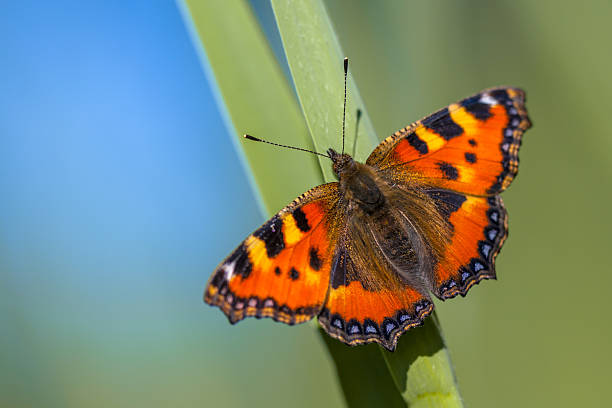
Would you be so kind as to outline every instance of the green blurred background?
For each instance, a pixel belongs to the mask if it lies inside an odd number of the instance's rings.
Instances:
[[[5,51],[0,69],[0,322],[0,405],[13,407],[154,406],[341,406],[343,399],[327,352],[312,325],[289,327],[268,321],[248,320],[231,327],[220,312],[201,303],[202,288],[216,264],[263,219],[225,127],[178,5],[171,2],[55,2],[51,5],[28,1],[1,5],[0,48]],[[608,257],[612,126],[604,99],[612,92],[610,2],[488,1],[377,2],[329,0],[325,2],[373,124],[381,138],[440,107],[488,86],[507,84],[525,88],[533,127],[525,135],[518,178],[503,196],[510,215],[510,236],[497,261],[498,281],[481,283],[465,298],[436,304],[466,406],[607,406],[612,329],[609,322],[612,261]],[[282,64],[282,53],[268,4],[262,0],[250,3]],[[287,190],[287,203],[296,194]]]

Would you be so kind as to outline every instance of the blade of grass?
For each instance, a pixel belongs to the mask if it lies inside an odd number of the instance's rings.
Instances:
[[[331,147],[340,152],[342,143],[341,136],[343,101],[343,56],[326,14],[321,12],[323,5],[318,1],[312,2],[273,0],[272,4],[298,96],[311,134],[317,149],[323,151]],[[360,97],[349,70],[349,76],[347,84],[348,94],[346,113],[346,151],[351,154],[355,144],[355,157],[362,160],[366,158],[377,141],[372,125],[366,114],[361,117],[356,142],[354,138],[357,110],[364,111],[364,104]],[[329,161],[321,162],[324,176],[327,182],[335,180]],[[325,30],[333,35],[321,35],[318,30]]]
[[[429,406],[461,407],[462,403],[457,388],[449,355],[434,316],[427,320],[424,327],[411,330],[403,336],[395,353],[390,353],[377,346],[360,347],[349,350],[338,342],[325,338],[326,344],[335,362],[347,403],[352,407],[371,406],[371,399],[394,392],[400,394],[405,404],[416,407]],[[342,60],[344,56],[322,1],[271,0],[295,87],[311,134],[318,149],[339,145],[340,133],[339,125],[342,111]],[[355,125],[357,109],[363,113],[356,142],[356,158],[363,160],[378,141],[355,84],[351,77],[348,87],[347,126]],[[387,368],[388,375],[384,375],[375,370],[375,376],[368,375],[373,367],[380,367],[383,361]],[[327,162],[322,167],[325,179],[329,181],[334,179]],[[349,138],[347,146],[353,145]]]
[[[323,182],[321,169],[314,155],[288,150],[280,152],[274,147],[246,140],[241,136],[246,133],[273,141],[313,149],[313,144],[301,112],[291,88],[283,74],[249,6],[246,1],[207,1],[185,0],[178,2],[196,47],[200,52],[205,71],[212,86],[233,142],[254,188],[255,196],[260,198],[260,208],[266,216],[270,216],[306,190]]]

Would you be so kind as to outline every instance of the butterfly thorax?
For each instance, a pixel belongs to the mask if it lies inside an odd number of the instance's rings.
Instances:
[[[371,215],[384,207],[385,201],[385,197],[378,186],[376,172],[369,166],[356,162],[349,154],[340,154],[329,148],[328,152],[333,162],[333,169],[339,180],[340,184],[340,189],[344,197],[350,202],[357,204],[361,210]]]

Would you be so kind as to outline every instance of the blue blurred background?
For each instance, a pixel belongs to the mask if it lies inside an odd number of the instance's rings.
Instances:
[[[222,316],[202,304],[202,292],[211,271],[240,238],[262,222],[250,189],[221,120],[196,53],[175,2],[49,2],[4,2],[0,16],[0,217],[0,317],[3,327],[0,337],[0,406],[203,406],[218,400],[237,407],[262,398],[276,405],[266,390],[249,390],[250,364],[259,365],[275,351],[280,359],[271,368],[299,371],[300,364],[291,366],[291,347],[280,343],[262,347],[263,357],[231,346],[237,333]],[[293,390],[291,374],[280,373],[275,377]],[[235,384],[227,383],[224,374],[236,374]]]
[[[327,354],[312,326],[287,327],[267,321],[247,321],[231,327],[221,313],[202,304],[202,291],[211,271],[238,241],[263,221],[219,113],[186,26],[174,1],[3,2],[0,14],[0,317],[0,405],[13,407],[154,406],[339,406],[343,401]],[[466,299],[446,303],[439,308],[464,397],[470,406],[563,405],[601,406],[609,376],[610,312],[609,208],[612,167],[608,109],[610,53],[606,10],[590,5],[562,7],[553,2],[496,6],[473,0],[468,12],[460,8],[414,10],[415,21],[404,28],[407,15],[371,13],[372,19],[362,22],[346,2],[328,1],[328,6],[347,54],[353,56],[355,78],[367,78],[377,59],[393,60],[401,47],[429,57],[428,64],[417,58],[409,69],[395,64],[381,81],[359,82],[376,127],[383,136],[453,100],[490,85],[506,82],[527,87],[535,128],[527,133],[520,178],[504,197],[510,210],[512,234],[501,255],[497,270],[504,270],[504,284],[482,284]],[[390,42],[384,50],[367,41],[379,30],[405,30],[405,44]],[[452,32],[419,36],[431,22],[465,31],[469,42],[450,41]],[[522,33],[499,44],[480,33],[499,33],[500,21]],[[408,106],[387,103],[392,95],[412,94]],[[495,60],[486,58],[501,49]],[[395,123],[391,116],[407,118]]]

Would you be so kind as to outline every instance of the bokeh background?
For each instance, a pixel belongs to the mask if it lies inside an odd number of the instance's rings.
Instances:
[[[253,319],[231,327],[223,315],[201,303],[203,287],[215,266],[246,235],[264,220],[233,146],[178,5],[170,1],[87,1],[21,1],[0,4],[0,331],[0,407],[195,406],[342,406],[343,398],[325,348],[311,325],[291,327]],[[467,407],[561,406],[605,406],[609,400],[612,264],[610,260],[612,137],[608,97],[612,92],[611,4],[607,2],[500,1],[371,2],[327,0],[326,4],[377,133],[382,137],[440,107],[490,85],[511,84],[527,89],[529,112],[535,126],[525,135],[519,176],[504,196],[510,215],[510,237],[497,260],[498,281],[481,283],[465,298],[438,304],[439,315]],[[278,55],[283,58],[267,2],[251,2]]]

